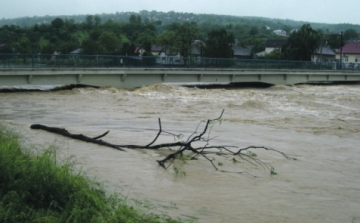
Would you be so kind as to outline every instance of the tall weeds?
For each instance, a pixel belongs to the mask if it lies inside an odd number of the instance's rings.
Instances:
[[[125,222],[147,222],[151,223],[160,222],[181,222],[161,215],[149,214],[143,214],[139,211],[126,205],[126,203],[114,195],[108,197],[100,185],[89,179],[83,174],[74,170],[73,164],[69,161],[56,166],[56,150],[50,148],[39,155],[32,155],[29,149],[25,149],[20,145],[18,135],[8,131],[1,126],[0,131],[0,223],[4,222],[8,223],[17,222],[34,222],[38,223],[45,222],[56,223],[65,222],[69,223],[76,222],[80,223]]]

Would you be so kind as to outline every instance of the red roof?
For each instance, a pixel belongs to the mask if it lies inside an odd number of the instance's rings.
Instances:
[[[352,41],[354,42],[349,42],[345,44],[342,48],[343,55],[344,54],[360,54],[360,41]],[[340,52],[340,50],[337,51]]]

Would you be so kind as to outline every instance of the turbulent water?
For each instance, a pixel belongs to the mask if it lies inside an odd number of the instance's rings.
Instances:
[[[85,88],[52,92],[32,92],[0,93],[0,119],[3,124],[23,135],[25,143],[44,147],[55,144],[62,155],[75,157],[81,169],[103,183],[111,191],[119,192],[130,200],[137,199],[145,202],[150,212],[164,213],[176,217],[187,218],[194,217],[203,222],[360,222],[360,85],[312,86],[276,86],[264,89],[247,88],[235,89],[202,89],[163,85],[156,85],[133,90],[121,90],[113,88],[105,88],[99,89]],[[232,157],[215,157],[215,164],[222,163],[219,169],[231,172],[216,171],[207,160],[189,161],[185,164],[179,161],[174,164],[181,172],[185,172],[186,176],[176,173],[173,168],[165,170],[158,166],[157,160],[165,156],[167,149],[156,151],[130,150],[125,152],[73,140],[39,130],[31,130],[29,126],[35,123],[64,128],[73,133],[82,133],[89,136],[96,136],[110,129],[110,133],[103,140],[117,144],[146,144],[152,141],[158,130],[158,118],[161,118],[163,130],[178,134],[183,133],[185,138],[193,132],[201,120],[218,117],[223,109],[225,109],[221,125],[215,125],[211,133],[213,145],[232,145],[242,147],[253,145],[273,148],[292,156],[298,160],[289,160],[277,153],[271,151],[253,150],[259,159],[273,166],[278,174],[272,175],[260,166],[242,160],[235,165],[232,161]],[[162,136],[158,142],[174,142],[174,138]]]

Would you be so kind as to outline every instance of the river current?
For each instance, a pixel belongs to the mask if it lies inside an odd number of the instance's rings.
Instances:
[[[0,93],[0,122],[23,136],[24,143],[44,148],[54,144],[62,157],[73,157],[84,172],[104,184],[109,191],[120,193],[130,201],[135,200],[143,202],[150,212],[164,213],[174,217],[187,218],[195,217],[200,222],[337,222],[360,222],[360,85],[307,86],[276,86],[265,88],[200,89],[169,85],[155,85],[132,90],[124,90],[112,88],[82,88],[49,92],[30,92]],[[262,167],[242,160],[238,163],[232,163],[232,157],[214,157],[220,169],[230,172],[216,171],[206,159],[174,163],[185,175],[176,173],[173,168],[165,170],[155,161],[167,155],[167,149],[157,151],[135,150],[118,151],[113,149],[74,140],[40,130],[30,130],[30,125],[35,123],[64,128],[73,133],[80,133],[90,136],[97,136],[110,129],[110,132],[103,140],[117,144],[136,144],[145,145],[152,141],[158,132],[158,118],[161,118],[162,128],[167,131],[188,136],[194,131],[201,120],[217,118],[224,108],[222,123],[214,126],[211,133],[213,145],[264,146],[281,151],[297,159],[289,160],[272,151],[252,150],[258,158],[274,167],[277,174],[273,175]],[[175,142],[173,137],[161,136],[158,142]]]

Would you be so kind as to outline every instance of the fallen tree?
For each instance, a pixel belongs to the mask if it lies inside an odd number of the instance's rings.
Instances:
[[[95,137],[89,137],[82,134],[72,134],[63,128],[51,127],[39,124],[34,124],[29,127],[32,129],[39,129],[62,135],[66,137],[113,148],[122,151],[127,151],[124,149],[144,149],[155,150],[163,148],[169,148],[170,150],[169,154],[165,157],[163,159],[157,160],[158,164],[165,169],[172,165],[173,161],[177,159],[184,159],[184,154],[187,153],[187,159],[191,160],[195,160],[202,157],[209,161],[216,170],[219,170],[213,161],[215,160],[208,155],[214,154],[220,156],[232,156],[234,162],[239,162],[235,159],[238,157],[254,165],[259,165],[269,170],[271,174],[276,174],[273,167],[259,159],[254,153],[250,152],[251,149],[261,149],[269,151],[273,151],[280,154],[287,159],[295,159],[282,152],[275,149],[262,146],[250,146],[242,148],[237,146],[215,145],[217,146],[210,145],[211,139],[211,132],[214,125],[215,124],[220,122],[224,112],[224,109],[218,118],[205,120],[205,125],[201,132],[199,129],[203,122],[200,122],[193,133],[184,141],[180,141],[169,143],[155,144],[161,134],[165,134],[170,135],[176,138],[182,138],[181,134],[179,135],[163,130],[160,117],[158,120],[159,130],[153,141],[146,145],[136,145],[132,144],[128,145],[120,144],[114,144],[104,141],[101,139],[109,133],[109,131]],[[203,144],[200,146],[193,146],[194,143],[199,143]],[[175,151],[171,149],[175,147]]]

